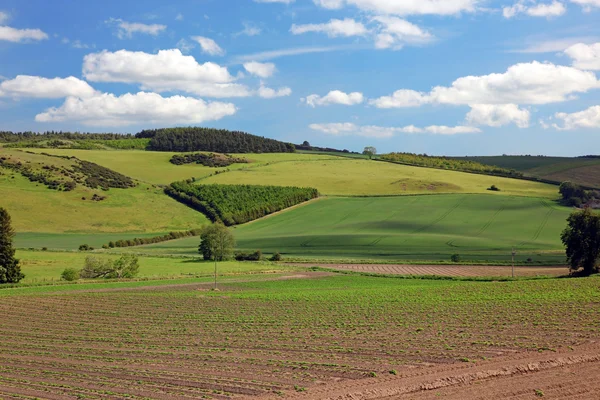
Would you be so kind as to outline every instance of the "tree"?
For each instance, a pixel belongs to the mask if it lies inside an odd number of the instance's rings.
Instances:
[[[573,272],[583,269],[582,274],[587,276],[598,271],[598,262],[600,255],[600,216],[592,212],[588,207],[583,210],[574,212],[567,219],[568,225],[562,233],[561,239],[566,248],[567,259]]]
[[[231,257],[235,246],[235,240],[232,233],[221,223],[215,223],[204,228],[201,236],[201,242],[199,247],[199,251],[203,256],[205,260],[214,260],[215,264],[214,277],[214,289],[217,290],[217,262],[225,260]]]
[[[24,278],[24,274],[22,273],[19,265],[19,261],[15,257],[15,251],[13,244],[14,230],[12,229],[10,216],[6,210],[0,207],[0,283],[17,283]]]
[[[363,155],[368,155],[370,160],[373,156],[377,154],[377,150],[375,147],[369,146],[367,147],[365,147],[363,151]]]
[[[108,260],[103,260],[99,258],[91,256],[86,257],[84,267],[79,274],[81,278],[94,279],[100,278],[113,279],[118,279],[133,278],[139,273],[139,265],[138,258],[134,255],[127,254],[114,261]]]

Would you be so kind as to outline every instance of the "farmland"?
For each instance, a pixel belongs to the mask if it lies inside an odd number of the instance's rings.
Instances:
[[[302,392],[317,399],[329,383],[357,389],[362,382],[389,381],[425,365],[459,363],[451,368],[459,371],[517,351],[552,352],[587,343],[599,337],[598,325],[600,293],[597,278],[507,282],[456,282],[356,277],[305,273],[283,280],[279,277],[224,281],[219,292],[209,292],[202,279],[176,286],[161,286],[148,281],[144,286],[96,289],[82,285],[46,288],[16,289],[1,292],[0,313],[13,315],[0,328],[4,340],[0,344],[0,396],[8,398],[18,395],[48,398],[78,397],[83,398],[208,398],[219,399],[265,395],[292,397]]]
[[[449,261],[452,254],[460,254],[464,262],[509,261],[513,246],[518,252],[517,261],[524,262],[530,257],[533,262],[554,265],[564,263],[564,252],[559,238],[570,210],[548,200],[520,197],[485,195],[431,195],[370,198],[333,198],[321,199],[257,221],[237,227],[234,231],[240,249],[246,251],[260,249],[267,253],[281,252],[286,258],[352,260],[383,260],[403,262]],[[154,254],[194,254],[197,241],[194,237],[126,250]]]

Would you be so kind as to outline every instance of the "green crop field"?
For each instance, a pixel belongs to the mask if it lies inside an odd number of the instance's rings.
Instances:
[[[258,168],[247,168],[213,176],[201,181],[202,184],[207,183],[233,184],[242,182],[246,184],[281,185],[317,188],[322,194],[329,195],[352,196],[356,195],[365,196],[446,193],[485,193],[492,184],[502,189],[496,195],[515,195],[541,197],[552,199],[558,198],[558,190],[556,186],[520,180],[450,171],[401,165],[376,161],[341,158],[312,162],[295,161],[276,163]]]
[[[564,252],[560,239],[560,232],[564,229],[570,210],[546,199],[511,196],[476,195],[432,195],[370,198],[329,198],[317,200],[284,212],[234,228],[238,249],[246,251],[259,249],[267,253],[281,252],[285,257],[377,260],[438,261],[449,261],[452,254],[458,253],[466,261],[508,261],[513,245],[518,252],[518,262],[531,258],[535,262],[554,264],[564,263]],[[197,245],[197,238],[184,239],[122,250],[162,254],[195,254]]]

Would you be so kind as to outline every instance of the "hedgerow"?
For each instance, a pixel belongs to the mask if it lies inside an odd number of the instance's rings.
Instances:
[[[214,222],[220,221],[228,226],[245,223],[298,204],[318,197],[317,189],[309,188],[249,185],[221,185],[217,184],[207,185],[195,185],[192,180],[173,183],[165,189],[165,193],[175,199],[203,213]]]
[[[181,155],[177,154],[172,156],[170,162],[175,165],[181,165],[194,163],[210,167],[226,167],[236,163],[248,163],[249,161],[244,158],[238,158],[228,155],[216,154],[212,153],[208,154],[200,153],[195,153],[193,154],[183,154]]]

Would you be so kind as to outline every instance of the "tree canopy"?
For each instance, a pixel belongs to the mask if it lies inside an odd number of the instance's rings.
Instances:
[[[593,212],[588,207],[583,210],[574,212],[568,218],[568,225],[562,233],[561,238],[566,248],[567,259],[570,265],[571,271],[576,272],[581,269],[584,275],[588,275],[598,272],[598,261],[600,257],[600,215]]]
[[[365,147],[363,151],[363,154],[369,156],[369,157],[371,160],[373,156],[377,154],[377,150],[376,148],[372,146],[367,146],[369,147]]]
[[[9,214],[5,209],[0,207],[0,283],[17,283],[23,279],[24,275],[21,271],[19,264],[19,260],[15,259],[15,251],[13,244],[14,231],[11,224],[11,219]]]
[[[205,260],[222,261],[229,259],[232,257],[234,246],[235,248],[235,240],[233,235],[227,227],[220,223],[216,223],[205,227],[201,235],[201,241],[199,247],[199,251]]]

